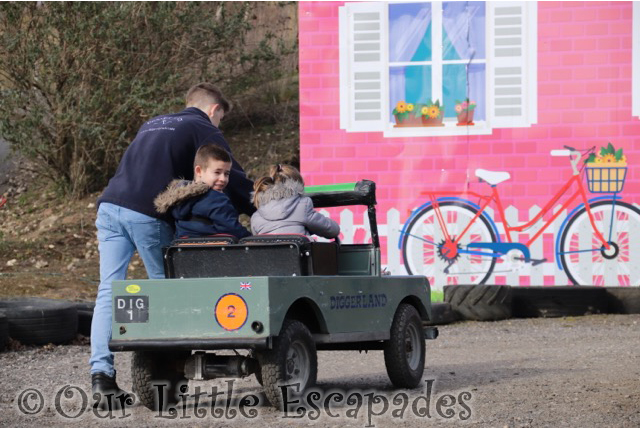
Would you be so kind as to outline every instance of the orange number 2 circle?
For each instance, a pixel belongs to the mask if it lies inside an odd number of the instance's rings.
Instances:
[[[236,330],[242,327],[248,318],[248,308],[246,303],[242,297],[233,293],[229,293],[220,297],[215,307],[215,314],[216,320],[220,326],[226,330],[231,331]]]

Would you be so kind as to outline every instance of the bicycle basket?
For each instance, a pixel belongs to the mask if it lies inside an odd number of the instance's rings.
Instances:
[[[586,169],[587,182],[589,191],[593,193],[612,193],[621,192],[623,189],[627,171],[627,167],[613,167],[603,166],[591,167],[587,166]]]

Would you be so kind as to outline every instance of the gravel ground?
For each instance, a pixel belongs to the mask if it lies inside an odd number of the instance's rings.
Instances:
[[[411,427],[438,426],[501,427],[588,427],[593,426],[640,427],[640,315],[594,315],[584,317],[553,319],[515,319],[490,323],[467,322],[439,327],[440,338],[427,342],[427,360],[423,383],[419,389],[408,391],[408,406],[403,410],[403,392],[392,389],[386,375],[382,352],[319,352],[318,382],[326,397],[330,391],[360,394],[362,405],[356,417],[357,404],[347,404],[334,394],[328,411],[339,417],[332,418],[324,409],[319,412],[312,409],[300,419],[292,418],[296,413],[283,414],[259,403],[257,407],[242,409],[247,413],[255,410],[257,416],[251,419],[232,412],[240,407],[235,403],[219,418],[212,417],[211,399],[203,395],[198,409],[205,412],[203,419],[197,419],[193,399],[189,400],[185,413],[180,409],[177,419],[166,419],[136,403],[122,412],[112,413],[112,419],[99,419],[90,409],[82,412],[80,388],[88,394],[90,390],[87,366],[89,347],[84,345],[30,348],[0,353],[0,426],[121,426],[126,425],[160,426],[180,424],[191,426],[306,426],[329,427],[339,426],[384,427],[396,424]],[[238,400],[256,394],[263,400],[258,383],[252,377],[235,381],[232,396]],[[116,365],[121,387],[131,389],[129,355],[118,353]],[[214,386],[225,392],[228,385],[224,380],[189,383],[190,394],[198,386],[209,393]],[[56,411],[56,395],[66,384],[70,398],[59,395],[62,412],[75,418],[66,418]],[[38,411],[39,398],[23,392],[30,388],[42,393],[43,409]],[[386,398],[390,408],[378,417],[372,413],[382,413]],[[428,415],[423,413],[429,396]],[[227,392],[220,396],[224,404]],[[27,415],[27,410],[38,414]]]

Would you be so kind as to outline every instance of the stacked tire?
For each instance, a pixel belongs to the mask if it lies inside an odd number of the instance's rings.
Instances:
[[[595,314],[608,312],[607,297],[607,289],[603,287],[573,286],[534,286],[530,287],[512,287],[513,311],[514,317],[529,318],[534,318],[538,317],[549,318]]]
[[[3,311],[0,311],[0,351],[4,350],[8,341],[9,337],[8,325],[7,318]]]
[[[74,302],[76,307],[78,316],[78,333],[89,338],[91,334],[91,326],[92,320],[95,304],[95,302],[85,301]]]
[[[62,344],[71,341],[76,337],[78,330],[78,313],[75,305],[71,302],[60,300],[28,297],[22,298],[0,300],[0,312],[5,314],[8,336],[26,345]],[[0,318],[0,343],[2,340],[3,322]]]
[[[507,286],[491,285],[451,285],[444,287],[444,302],[451,304],[451,309],[455,312],[459,319],[465,320],[482,321],[496,321],[510,318],[512,315],[512,300],[511,287]]]

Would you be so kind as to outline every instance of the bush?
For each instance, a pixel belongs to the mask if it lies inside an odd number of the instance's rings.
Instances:
[[[43,171],[68,194],[77,197],[102,188],[114,172],[123,153],[143,121],[155,115],[182,110],[186,91],[195,82],[208,81],[221,87],[227,97],[246,92],[247,88],[281,78],[280,58],[295,48],[267,31],[249,46],[245,43],[247,35],[253,28],[256,17],[249,9],[256,6],[249,3],[137,2],[60,2],[16,3],[2,2],[0,6],[0,38],[3,49],[0,53],[0,134],[17,150],[34,159],[43,166]]]

